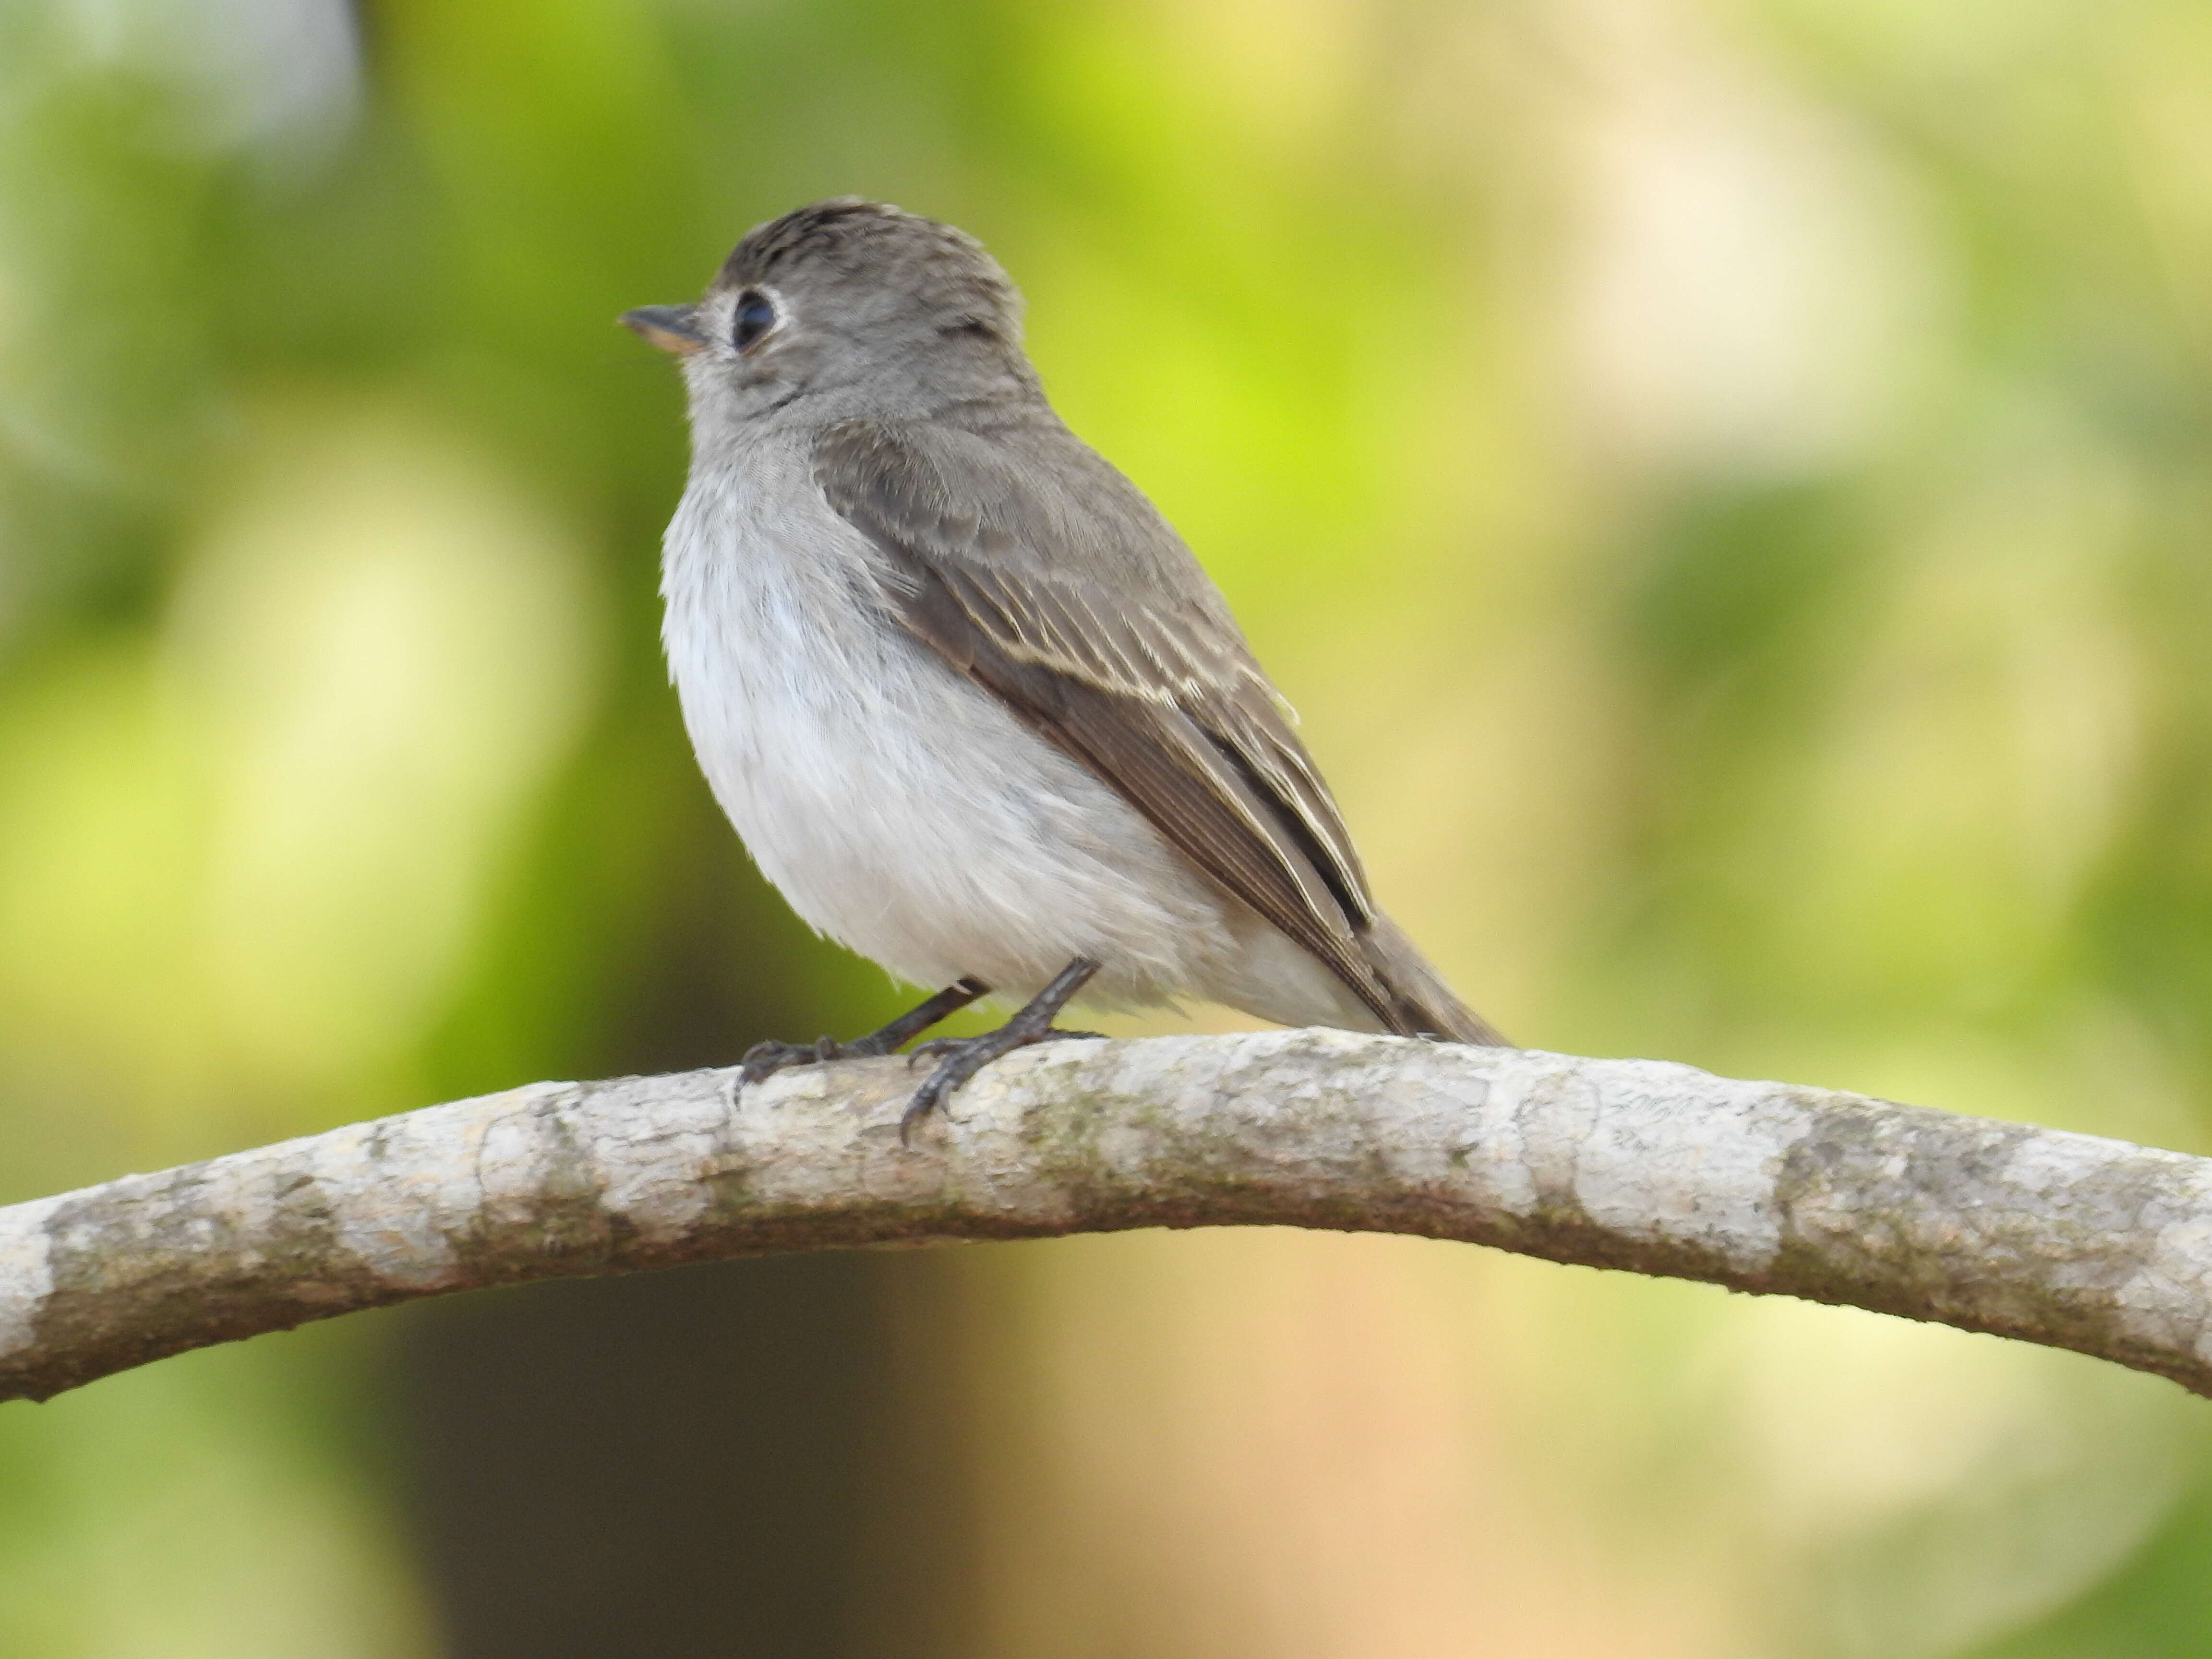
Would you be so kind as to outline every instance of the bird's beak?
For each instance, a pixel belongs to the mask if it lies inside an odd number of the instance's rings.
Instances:
[[[687,356],[702,349],[708,342],[694,325],[695,306],[647,306],[623,313],[619,320],[648,343],[674,355]]]

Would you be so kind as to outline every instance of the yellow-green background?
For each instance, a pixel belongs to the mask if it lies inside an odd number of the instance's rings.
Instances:
[[[2212,1116],[2212,15],[2198,0],[0,0],[0,1198],[38,1193],[533,1079],[726,1061],[758,1036],[857,1029],[899,1005],[879,973],[807,939],[751,873],[695,776],[656,653],[655,540],[683,477],[678,388],[614,314],[694,293],[745,227],[805,199],[855,191],[957,221],[985,238],[1029,293],[1031,347],[1061,410],[1167,509],[1229,592],[1340,791],[1383,896],[1472,1000],[1522,1042],[1577,1053],[1647,1054],[2204,1150]],[[1876,1318],[1392,1240],[1219,1232],[830,1260],[450,1304],[185,1358],[0,1416],[0,1653],[34,1659],[957,1654],[1008,1659],[1405,1659],[1439,1654],[1652,1659],[2180,1659],[2212,1651],[2212,1407],[2095,1362]]]

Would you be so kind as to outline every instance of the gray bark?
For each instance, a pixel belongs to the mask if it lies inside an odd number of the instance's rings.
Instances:
[[[1729,1081],[1670,1062],[1584,1059],[1319,1031],[1053,1044],[995,1062],[902,1149],[896,1124],[915,1075],[897,1059],[792,1071],[736,1098],[727,1071],[523,1087],[0,1209],[0,1398],[40,1398],[169,1354],[357,1310],[485,1285],[778,1251],[1164,1227],[1260,1224],[1429,1235],[1580,1263],[1838,1303],[2081,1351],[2212,1392],[2212,1160],[1789,1085]]]

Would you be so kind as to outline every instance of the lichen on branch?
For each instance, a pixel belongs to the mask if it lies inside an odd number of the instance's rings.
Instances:
[[[727,1071],[522,1087],[0,1209],[0,1398],[41,1398],[162,1356],[366,1308],[481,1286],[750,1255],[891,1243],[1038,1237],[1145,1227],[1262,1224],[1426,1235],[1575,1262],[1859,1306],[2100,1355],[2212,1395],[2212,1161],[2083,1135],[1955,1115],[1831,1091],[1725,1079],[1667,1061],[1594,1060],[1311,1030],[1048,1045],[996,1061],[902,1148],[896,1127],[915,1075],[901,1059],[797,1069],[738,1094]]]

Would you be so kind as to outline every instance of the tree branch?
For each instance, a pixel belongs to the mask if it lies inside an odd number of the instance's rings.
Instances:
[[[1398,1232],[1478,1243],[1547,1258],[1840,1303],[2077,1350],[2212,1391],[2212,1160],[1797,1086],[1729,1081],[1668,1062],[1589,1060],[1319,1031],[1048,1045],[994,1063],[902,1151],[896,1126],[915,1076],[896,1059],[791,1071],[732,1101],[731,1072],[526,1086],[0,1210],[0,1398],[41,1398],[162,1356],[357,1310],[486,1285],[817,1248],[1244,1223]]]

